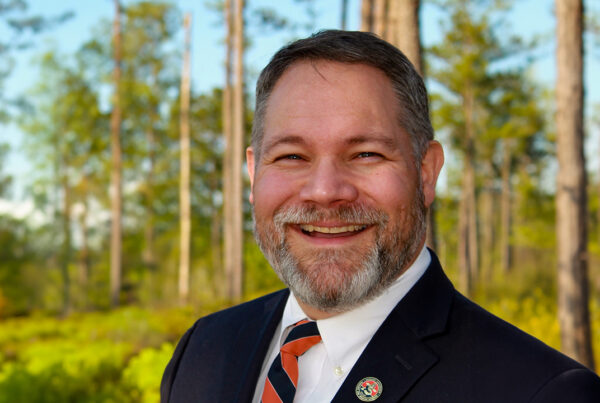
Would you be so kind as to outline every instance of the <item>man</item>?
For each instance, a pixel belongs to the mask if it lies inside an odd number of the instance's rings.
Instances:
[[[594,373],[478,307],[457,292],[444,274],[434,253],[425,248],[425,214],[434,197],[434,187],[444,159],[441,145],[433,139],[424,84],[403,53],[369,33],[325,31],[281,49],[262,72],[257,84],[255,122],[247,157],[256,240],[287,289],[200,319],[182,338],[164,375],[160,393],[163,402],[355,402],[363,401],[396,402],[600,402],[600,380]]]

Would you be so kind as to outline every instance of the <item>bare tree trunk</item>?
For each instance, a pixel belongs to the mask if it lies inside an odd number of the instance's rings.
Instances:
[[[190,136],[189,119],[190,97],[190,60],[191,24],[191,16],[188,12],[184,18],[185,46],[182,71],[181,92],[180,117],[181,152],[180,183],[180,255],[179,278],[179,299],[181,305],[188,303],[189,295],[190,259],[191,231],[191,213],[190,190]]]
[[[232,145],[233,141],[232,122],[232,71],[233,35],[232,0],[225,0],[226,40],[225,77],[225,83],[223,95],[223,128],[225,140],[225,148],[223,166],[223,219],[224,223],[223,228],[224,238],[223,259],[225,271],[225,291],[227,296],[231,298],[231,286],[234,268],[233,251],[234,240],[232,239],[234,230],[233,215],[232,172],[233,149]]]
[[[374,25],[373,32],[382,38],[386,38],[388,25],[387,20],[388,0],[375,0],[374,7]]]
[[[152,268],[156,265],[154,251],[154,211],[153,204],[154,200],[155,154],[155,134],[151,126],[146,132],[146,136],[148,147],[148,157],[149,165],[146,177],[145,197],[146,199],[145,203],[144,238],[144,249],[142,253],[142,259],[147,268]],[[154,122],[154,116],[150,119]]]
[[[401,2],[393,0],[390,15],[393,19],[390,22],[390,31],[395,34],[390,37],[390,42],[399,48],[408,58],[415,67],[415,68],[422,76],[423,74],[419,22],[420,0],[405,0]]]
[[[79,217],[79,225],[81,232],[81,250],[79,258],[79,287],[81,308],[88,308],[89,304],[88,291],[90,275],[90,267],[91,267],[88,236],[88,227],[87,220],[89,207],[88,206],[87,199],[84,195],[83,209]],[[87,178],[85,178],[84,192],[87,186]]]
[[[469,224],[468,215],[469,211],[467,193],[468,182],[465,176],[466,169],[463,169],[462,188],[461,192],[462,196],[459,202],[459,219],[458,224],[459,228],[458,233],[458,247],[459,283],[461,290],[464,294],[468,296],[470,295],[472,286],[471,281],[471,269],[469,255],[469,249],[470,245],[468,241],[469,237]],[[466,161],[464,163],[466,166]]]
[[[154,189],[155,178],[156,174],[155,170],[156,148],[156,137],[154,129],[155,123],[160,119],[158,110],[158,107],[153,105],[152,109],[149,112],[149,124],[146,132],[146,136],[148,147],[148,168],[146,176],[146,180],[145,197],[146,197],[145,208],[144,249],[142,253],[142,258],[145,265],[148,269],[153,270],[156,268],[156,262],[154,241],[155,237],[155,223],[154,200],[155,196]],[[155,86],[159,81],[159,73],[158,69],[154,69],[153,74],[153,82]]]
[[[348,4],[348,0],[341,0],[341,18],[340,25],[342,30],[346,30],[347,24],[347,16]]]
[[[114,0],[115,12],[113,28],[114,63],[113,76],[114,90],[113,97],[113,107],[111,115],[111,147],[112,159],[111,182],[111,242],[110,253],[111,257],[110,262],[110,300],[112,308],[118,306],[121,288],[122,264],[121,258],[122,254],[122,187],[121,170],[122,170],[120,137],[121,115],[120,95],[121,65],[122,54],[121,45],[121,33],[120,14],[121,12],[119,0]]]
[[[211,250],[212,270],[213,288],[215,291],[215,297],[226,295],[225,285],[221,278],[219,278],[218,273],[222,267],[222,251],[221,240],[222,232],[221,227],[222,217],[217,207],[213,205],[213,215],[211,219],[210,240]]]
[[[232,153],[232,187],[233,229],[232,261],[233,265],[230,296],[234,300],[240,300],[242,295],[243,265],[243,183],[242,178],[244,157],[243,153],[244,139],[244,81],[243,77],[244,29],[243,13],[244,9],[244,0],[236,0],[234,24],[235,52],[235,81],[233,89],[233,130]]]
[[[512,191],[510,182],[512,157],[511,143],[509,139],[504,139],[503,144],[502,182],[501,205],[501,232],[500,239],[501,259],[502,269],[503,273],[508,273],[512,266],[512,248],[511,244],[512,224],[511,200],[512,196]]]
[[[479,268],[479,256],[477,212],[476,184],[475,173],[475,129],[474,125],[475,101],[472,88],[467,85],[465,89],[464,96],[465,132],[466,144],[464,156],[464,172],[463,176],[464,184],[464,191],[462,196],[466,199],[466,214],[468,229],[468,237],[466,240],[468,243],[468,252],[470,284],[476,282]]]
[[[373,32],[374,28],[374,0],[361,0],[361,24],[360,31]]]
[[[63,300],[62,315],[67,316],[71,310],[71,293],[69,267],[70,266],[72,246],[70,225],[71,223],[71,190],[69,184],[65,166],[63,165],[62,179],[63,201],[63,215],[62,219],[63,233],[63,243],[61,263],[61,272],[63,283]]]
[[[558,307],[562,349],[567,354],[593,370],[594,364],[592,349],[588,299],[587,208],[585,158],[583,150],[584,130],[583,122],[584,106],[583,81],[583,0],[558,0],[555,2],[557,19],[557,79],[556,83],[557,111],[556,117],[557,137],[557,154],[559,165],[556,200],[557,214],[558,270]]]
[[[486,184],[483,188],[480,197],[481,217],[481,238],[482,250],[487,251],[481,255],[481,276],[482,281],[491,281],[494,268],[495,256],[494,249],[495,241],[496,215],[495,190],[492,183],[491,175]]]

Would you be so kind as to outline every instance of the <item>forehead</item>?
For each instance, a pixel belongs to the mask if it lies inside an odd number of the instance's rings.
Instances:
[[[266,110],[263,142],[265,146],[276,137],[283,135],[294,135],[299,136],[366,135],[377,132],[388,132],[398,130],[398,104],[391,81],[380,69],[364,64],[351,64],[319,60],[321,61],[302,61],[292,64],[278,80],[270,96]]]

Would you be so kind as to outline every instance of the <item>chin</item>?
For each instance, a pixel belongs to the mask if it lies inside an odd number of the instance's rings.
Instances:
[[[381,293],[390,284],[384,280],[377,252],[373,250],[366,256],[351,259],[344,257],[342,251],[328,251],[317,253],[312,257],[311,262],[300,262],[283,248],[278,260],[281,263],[275,266],[275,270],[284,283],[290,288],[296,297],[304,303],[322,312],[338,313],[350,310],[370,300]]]

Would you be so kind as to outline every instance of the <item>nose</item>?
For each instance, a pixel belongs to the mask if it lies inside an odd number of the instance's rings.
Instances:
[[[324,207],[328,207],[339,204],[355,201],[358,196],[358,189],[351,179],[350,175],[338,164],[330,160],[322,160],[315,163],[311,169],[307,180],[302,187],[300,191],[300,197],[303,202],[312,202],[320,205]]]

